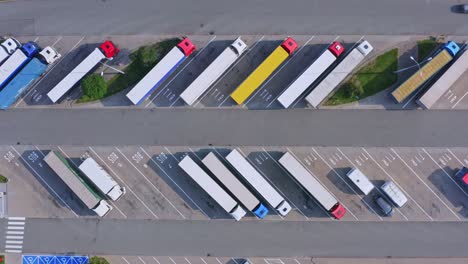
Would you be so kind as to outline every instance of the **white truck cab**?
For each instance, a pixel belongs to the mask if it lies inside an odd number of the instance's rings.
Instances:
[[[7,39],[1,43],[1,45],[7,52],[7,53],[11,55],[15,50],[21,47],[21,43],[17,40],[13,38],[9,38]]]
[[[103,217],[111,210],[112,210],[113,207],[108,203],[104,200],[101,200],[97,206],[96,207],[92,209],[98,216]]]
[[[48,64],[51,64],[60,58],[61,56],[55,49],[49,46],[47,46],[41,51],[39,53]]]

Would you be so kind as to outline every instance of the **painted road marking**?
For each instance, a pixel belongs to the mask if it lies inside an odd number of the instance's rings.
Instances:
[[[5,248],[7,249],[11,249],[16,250],[18,251],[9,251],[12,253],[21,253],[23,245],[24,236],[11,236],[8,232],[12,232],[11,231],[7,231],[7,234],[5,237]],[[7,230],[25,230],[25,223],[26,219],[25,218],[15,217],[8,217],[7,228]],[[24,231],[13,231],[15,232],[19,232],[24,233]]]
[[[389,149],[405,164],[420,181],[439,199],[440,203],[441,202],[447,207],[452,214],[456,216],[458,220],[462,220],[461,219],[446,203],[428,186],[426,182],[422,180],[418,174],[406,163],[396,151],[392,148]]]
[[[406,197],[407,196],[422,210],[431,221],[434,221],[434,219],[418,204],[401,186],[389,173],[385,170],[384,169],[374,158],[365,148],[361,148],[363,151],[367,153],[367,154],[382,171],[405,193]]]
[[[97,153],[92,147],[89,147],[89,148],[101,161],[112,173],[115,177],[119,179],[133,195],[137,198],[150,213],[157,219],[159,219],[159,218],[143,201],[130,187],[129,185],[125,183],[119,175],[115,173],[115,172]]]

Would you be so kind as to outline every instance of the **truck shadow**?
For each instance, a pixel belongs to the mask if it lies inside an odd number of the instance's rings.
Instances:
[[[23,97],[23,102],[28,105],[50,105],[54,103],[47,97],[47,93],[57,84],[83,60],[97,47],[102,43],[90,43],[88,44],[84,44],[66,54],[63,54],[61,59],[57,61],[52,65],[50,67],[43,77],[30,87]],[[79,84],[79,83],[70,90],[72,97],[67,94],[61,100],[62,104],[75,99],[73,96],[76,97],[76,88]],[[102,67],[100,63],[97,67]]]
[[[158,174],[160,178],[166,182],[166,184],[184,200],[185,204],[193,210],[201,212],[211,219],[232,219],[232,217],[227,213],[189,176],[178,165],[179,161],[188,153],[184,152],[177,152],[172,155],[163,156],[159,155],[154,155],[150,158],[156,162],[147,163],[148,166]],[[200,165],[200,160],[192,154],[189,155],[196,163]]]
[[[429,175],[428,179],[445,197],[449,201],[453,207],[457,209],[459,214],[464,218],[468,218],[468,209],[467,190],[463,188],[460,184],[454,177],[455,170],[451,169],[451,168],[447,166],[442,169],[438,169]],[[448,172],[449,176],[445,173]],[[451,176],[451,179],[447,178]]]
[[[339,167],[337,168],[333,168],[335,169],[329,171],[326,176],[341,192],[348,194],[355,195],[355,193],[353,190],[359,191],[357,189],[350,189],[355,187],[353,185],[354,183],[345,175],[353,168],[349,167]]]
[[[97,216],[94,212],[86,207],[81,201],[71,190],[43,160],[43,155],[37,151],[27,150],[21,154],[21,160],[24,166],[50,194],[54,203],[58,208],[62,208],[66,210],[71,210],[80,216]],[[43,153],[47,156],[48,151]],[[36,161],[34,157],[39,157]]]

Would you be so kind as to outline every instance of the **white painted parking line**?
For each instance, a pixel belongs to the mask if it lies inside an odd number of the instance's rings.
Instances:
[[[208,264],[204,259],[200,257],[200,258],[202,261],[203,262],[205,263],[203,264]]]
[[[246,56],[246,54],[249,52],[265,37],[263,36],[259,39],[261,40],[256,41],[253,46],[248,49],[247,51],[242,54],[241,53],[241,57],[237,59],[237,61],[217,79],[196,102],[193,107],[197,107],[204,97],[206,97],[223,78]]]
[[[275,160],[265,148],[262,148],[262,149],[265,153],[283,172],[305,192],[307,196],[308,196],[313,199],[312,200],[317,206],[319,208],[328,216],[332,219],[333,219],[327,211],[318,204],[314,197],[309,194],[301,185],[296,183],[296,182],[287,170]],[[307,220],[311,220],[304,214],[303,214],[306,218]],[[294,155],[293,153],[290,154]],[[297,157],[296,158],[297,160]]]
[[[465,98],[465,97],[468,93],[468,92],[465,92],[465,94],[450,108],[453,109]]]
[[[23,240],[24,238],[24,236],[8,236],[7,234],[6,239],[16,239]]]
[[[303,263],[299,262],[295,257],[294,260],[297,264],[301,264]]]
[[[90,151],[92,151],[99,160],[111,171],[113,175],[123,183],[124,183],[125,187],[136,197],[151,214],[157,219],[159,219],[159,218],[143,201],[130,187],[129,185],[125,183],[119,175],[115,173],[115,172],[98,154],[92,147],[89,147]]]
[[[140,257],[137,258],[144,264],[146,264],[146,262]]]
[[[345,184],[350,189],[357,195],[360,197],[361,197],[348,183],[331,165],[326,161],[325,160],[315,149],[316,148],[312,148],[312,149],[325,164],[342,180]],[[362,198],[362,202],[381,220],[383,220],[378,213],[376,213],[374,209],[363,199]]]
[[[24,235],[24,231],[7,231],[6,234],[9,235]]]
[[[303,48],[316,36],[312,36],[301,48],[290,57],[288,58],[286,62],[270,76],[267,79],[257,90],[244,104],[245,105],[246,105],[262,90],[266,90],[266,86],[282,69],[290,63],[293,58],[303,50]],[[274,102],[274,101],[275,100],[271,101]]]
[[[54,194],[77,218],[78,216],[71,208],[58,194],[45,180],[29,163],[26,159],[24,159],[16,149],[12,146],[10,146],[18,155],[24,162],[41,180]],[[43,154],[42,151],[41,153]]]
[[[177,78],[179,74],[183,72],[185,68],[191,64],[198,55],[200,55],[202,51],[206,48],[207,45],[215,39],[216,39],[216,36],[215,36],[210,40],[208,41],[200,51],[196,53],[188,63],[181,68],[171,80],[169,80],[167,84],[161,89],[160,90],[145,106],[145,108],[146,108],[153,103],[153,102],[161,93],[162,92]]]
[[[8,225],[25,225],[25,222],[16,222],[8,221]]]
[[[6,240],[6,243],[9,244],[19,244],[19,245],[23,244],[23,241],[10,240]]]
[[[58,65],[62,62],[64,58],[68,56],[81,42],[85,37],[83,36],[70,50],[67,54],[58,59],[50,69],[48,69],[46,73],[30,88],[29,88],[27,93],[19,99],[17,103],[15,104],[14,108],[16,108],[31,92],[35,90],[35,86],[36,88],[46,76]]]
[[[27,218],[23,217],[9,217],[6,219],[10,220],[15,221],[23,221]]]
[[[169,203],[178,213],[183,219],[187,219],[186,218],[175,206],[157,187],[136,167],[123,153],[119,148],[115,147],[116,150],[132,165],[138,172],[153,188]]]
[[[234,263],[239,264],[239,263],[236,259],[232,258],[231,259]]]
[[[352,162],[349,158],[341,149],[337,147],[336,149],[347,159],[349,163],[351,163],[353,167],[358,168],[358,166]],[[405,219],[407,222],[408,220],[408,218],[401,212],[399,208],[395,208],[397,212],[401,214]],[[380,195],[384,196],[385,195],[381,192],[380,188],[375,188]],[[383,218],[378,215],[381,220],[383,220]],[[365,196],[366,195],[362,196],[365,197]]]
[[[157,264],[161,264],[157,258],[155,257],[152,258],[156,261]]]
[[[453,178],[445,169],[441,167],[439,163],[435,161],[435,159],[427,152],[425,148],[422,148],[422,149],[437,166],[442,170],[445,174],[460,190],[468,197],[468,195],[466,191],[456,182]]]
[[[246,57],[247,53],[248,53],[253,50],[255,46],[263,40],[265,36],[263,36],[257,41],[252,45],[253,46],[249,48],[249,50],[244,53],[244,56],[239,59],[231,68],[232,69],[244,58]],[[227,95],[225,99],[218,105],[218,108],[222,106],[230,97],[230,95]],[[222,76],[223,78],[227,73],[227,72]],[[220,79],[222,79],[221,77]],[[213,86],[214,88],[214,85]],[[200,100],[201,102],[201,99]]]
[[[192,264],[186,257],[184,258],[185,260],[188,264]]]
[[[22,249],[22,245],[5,245],[5,248],[12,249]]]
[[[73,165],[77,168],[80,166],[74,162],[73,161],[67,153],[59,146],[57,146],[60,151],[65,155],[67,159],[71,161]],[[108,204],[109,203],[121,213],[124,218],[127,218],[126,214],[124,214],[122,210],[115,204],[116,203],[110,200],[107,200]]]
[[[420,181],[436,196],[441,203],[445,205],[450,212],[458,218],[458,220],[461,220],[461,218],[445,203],[428,185],[425,181],[423,181],[420,177],[402,158],[393,148],[390,148],[391,151],[405,164]]]
[[[176,182],[170,176],[145,150],[141,147],[140,148],[148,157],[162,172],[163,170],[163,172],[171,181],[193,204],[208,218],[210,218],[201,208]],[[171,156],[177,161],[178,161],[172,153],[166,148],[166,149]]]
[[[309,168],[309,167],[305,165],[299,157],[292,151],[288,148],[286,148],[290,154],[294,156],[303,167],[320,183],[327,191],[331,193],[334,198],[352,215],[356,220],[360,220],[359,219],[349,208],[332,193],[320,180]],[[328,211],[327,210],[327,215],[329,215],[331,217]],[[320,206],[318,207],[322,208],[324,207]],[[315,203],[315,199],[314,197],[314,201]],[[301,185],[299,184],[298,184],[299,186]]]
[[[124,257],[120,257],[128,264],[130,264],[130,262]]]
[[[40,37],[39,36],[37,37],[33,40],[33,42],[37,42],[38,41]]]
[[[170,261],[174,264],[178,264],[170,257],[168,257]]]
[[[216,256],[216,259],[219,264],[224,264],[219,260]]]
[[[55,42],[50,46],[53,47],[64,37],[60,36],[59,36]]]
[[[10,230],[23,230],[26,229],[22,226],[8,226],[7,229]]]
[[[374,158],[365,148],[361,148],[374,162],[398,187],[400,189],[405,193],[405,195],[409,197],[428,218],[432,221],[434,221],[434,220],[414,199],[410,196],[408,192],[404,190],[398,182],[381,166]]]
[[[22,253],[22,251],[20,250],[8,250],[8,249],[4,251],[7,253]]]

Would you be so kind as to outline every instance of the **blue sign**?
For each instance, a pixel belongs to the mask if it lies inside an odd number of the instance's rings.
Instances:
[[[55,255],[57,256],[49,255],[23,255],[22,258],[22,263],[25,264],[89,264],[89,260],[88,256],[69,256]]]

